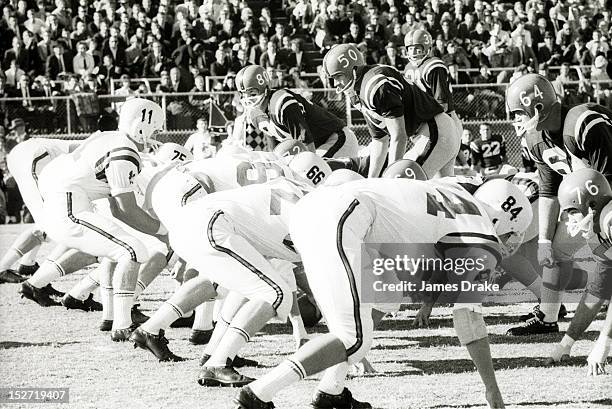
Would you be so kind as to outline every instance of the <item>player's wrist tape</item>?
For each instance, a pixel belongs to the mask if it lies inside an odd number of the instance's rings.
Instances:
[[[552,240],[546,239],[539,239],[538,242],[538,244],[551,244],[552,242]]]
[[[160,223],[159,227],[156,233],[156,235],[167,235],[168,233],[168,231],[162,223]]]

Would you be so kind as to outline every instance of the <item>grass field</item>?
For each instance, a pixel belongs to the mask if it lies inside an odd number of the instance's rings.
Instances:
[[[220,409],[232,407],[231,400],[238,389],[201,388],[195,381],[198,371],[198,359],[203,348],[190,345],[187,340],[189,329],[170,329],[167,334],[172,351],[191,360],[179,363],[159,363],[152,355],[129,344],[112,343],[108,334],[98,332],[99,313],[68,311],[60,307],[43,308],[17,296],[18,285],[5,284],[0,286],[0,386],[5,387],[70,387],[70,404],[61,405],[41,404],[42,408],[192,408]],[[357,398],[371,402],[375,408],[470,408],[485,407],[484,394],[478,377],[466,351],[454,337],[450,309],[434,309],[433,329],[410,329],[411,318],[417,311],[409,309],[383,322],[382,330],[376,332],[373,348],[368,357],[379,373],[350,380],[349,387]],[[515,339],[504,336],[505,332],[530,305],[484,307],[499,382],[507,406],[517,408],[602,408],[612,406],[612,375],[590,378],[586,376],[585,359],[603,321],[602,313],[588,330],[584,338],[576,343],[571,361],[555,367],[544,367],[543,362],[554,342],[560,341],[561,335]],[[292,352],[293,342],[288,325],[270,324],[248,345],[243,355],[259,360],[262,367],[243,369],[244,373],[254,377],[261,376]],[[317,379],[308,379],[282,392],[275,400],[277,408],[307,408]],[[143,309],[149,314],[167,298],[174,285],[168,275],[162,275],[141,297]],[[21,226],[0,226],[0,255],[4,253]],[[57,289],[67,290],[84,274],[80,272],[55,283]],[[325,326],[318,326],[315,332],[325,332]],[[569,324],[565,321],[560,325],[563,331]],[[14,409],[20,405],[1,405]],[[38,406],[30,404],[22,407],[32,408]],[[49,250],[46,245],[40,255]]]

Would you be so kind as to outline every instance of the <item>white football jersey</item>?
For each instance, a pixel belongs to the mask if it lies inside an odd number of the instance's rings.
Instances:
[[[289,168],[278,161],[262,161],[250,159],[246,156],[242,155],[236,155],[234,156],[225,156],[189,162],[181,165],[198,180],[206,181],[210,180],[214,186],[210,187],[215,191],[222,191],[250,185],[263,183],[284,176],[292,174]]]
[[[97,132],[88,137],[74,152],[55,158],[41,173],[39,185],[42,193],[79,191],[86,194],[91,201],[135,190],[134,179],[141,171],[142,165],[140,155],[136,146],[126,135],[120,132],[113,131],[111,132]]]
[[[354,197],[374,215],[376,221],[372,226],[367,241],[373,243],[389,242],[390,238],[396,238],[405,242],[431,244],[440,242],[453,243],[477,243],[492,248],[498,254],[498,242],[494,227],[490,221],[484,208],[463,188],[456,184],[433,181],[419,181],[403,179],[365,179],[334,187],[339,195],[347,194]],[[409,241],[405,240],[408,231]]]
[[[187,206],[198,209],[218,209],[223,211],[231,220],[235,229],[257,249],[262,255],[292,262],[298,262],[300,258],[293,248],[293,244],[289,236],[289,221],[295,205],[305,194],[312,190],[309,186],[292,181],[286,178],[279,178],[269,182],[213,194],[191,203]]]

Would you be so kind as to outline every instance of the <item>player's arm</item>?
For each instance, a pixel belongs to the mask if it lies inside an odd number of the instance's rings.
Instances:
[[[607,176],[612,175],[612,121],[612,117],[608,120],[599,114],[587,115],[580,127],[581,131],[575,135],[564,135],[564,143],[567,150],[572,154],[580,158],[587,158],[592,168]],[[586,132],[581,130],[586,128]]]
[[[377,139],[372,139],[369,145],[370,157],[370,165],[368,171],[368,178],[374,178],[379,177],[387,157],[389,142],[389,137],[385,135],[385,137]]]
[[[542,242],[550,242],[555,234],[559,212],[559,207],[558,200],[556,196],[562,176],[553,171],[546,163],[537,162],[536,165],[541,178],[539,208],[539,240]]]
[[[138,206],[134,192],[135,187],[134,180],[139,171],[140,165],[131,156],[129,160],[119,159],[110,161],[105,171],[107,179],[111,189],[111,211],[115,214],[117,218],[133,228],[147,234],[153,235],[166,234],[165,230],[158,220],[153,218],[141,208]]]
[[[448,110],[449,104],[453,97],[451,93],[450,88],[448,81],[448,72],[443,67],[439,67],[432,70],[430,74],[430,82],[432,89],[433,96],[439,104],[443,107],[445,112]]]
[[[470,145],[470,150],[472,158],[472,166],[471,166],[474,171],[479,172],[481,171],[482,155],[480,148],[475,142],[471,142]]]
[[[307,122],[303,109],[299,103],[295,100],[292,100],[296,102],[291,103],[284,108],[282,114],[279,118],[283,118],[283,122],[289,130],[292,139],[295,139],[303,142],[310,151],[315,151],[314,141],[310,127]]]

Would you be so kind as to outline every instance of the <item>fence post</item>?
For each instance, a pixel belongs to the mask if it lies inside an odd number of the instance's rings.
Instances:
[[[595,85],[595,89],[596,101],[597,104],[601,104],[601,99],[600,84],[598,81]]]
[[[348,99],[344,93],[342,95],[345,100],[346,108],[346,117],[347,125],[349,128],[352,127],[352,121],[351,104],[349,98]]]
[[[167,131],[167,119],[166,100],[166,96],[165,93],[162,97],[161,106],[163,111],[165,115],[164,118],[165,118],[163,126],[164,131]]]
[[[70,111],[70,98],[66,98],[66,103],[67,123],[67,133],[70,134],[72,133],[71,114]]]

